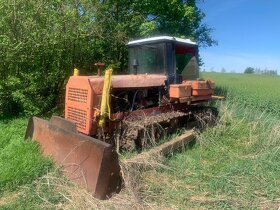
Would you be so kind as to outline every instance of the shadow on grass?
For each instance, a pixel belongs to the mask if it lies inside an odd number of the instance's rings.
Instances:
[[[0,123],[4,123],[5,124],[10,122],[19,118],[22,118],[20,116],[16,115],[0,115]]]
[[[183,147],[180,147],[173,151],[165,155],[166,159],[164,162],[166,163],[166,162],[172,158],[173,158],[173,156],[178,154],[185,153],[190,150],[196,149],[195,148],[197,141],[195,137],[193,140],[188,143],[184,145],[181,146]]]
[[[215,89],[215,95],[222,96],[227,96],[227,95],[229,91],[227,87],[221,86],[216,86]]]
[[[188,150],[190,150],[194,149],[195,146],[197,141],[196,138],[190,142],[189,143],[189,144],[184,147]]]

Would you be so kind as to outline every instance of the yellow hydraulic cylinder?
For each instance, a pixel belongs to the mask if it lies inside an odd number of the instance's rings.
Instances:
[[[109,70],[106,70],[104,78],[104,82],[102,96],[101,102],[100,115],[99,126],[102,127],[103,127],[106,121],[106,118],[108,114],[107,112],[109,108],[108,106],[109,102],[109,98],[111,83],[112,72],[113,70],[111,69],[107,69]],[[109,111],[110,113],[110,110]]]
[[[79,76],[79,70],[76,68],[74,68],[74,71],[73,76]]]

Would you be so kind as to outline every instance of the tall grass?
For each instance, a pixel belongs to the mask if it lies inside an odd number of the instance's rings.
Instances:
[[[41,155],[40,150],[38,146],[35,142],[28,140],[24,140],[24,134],[26,127],[27,123],[27,119],[21,118],[16,119],[10,118],[6,118],[2,117],[0,120],[0,197],[3,192],[8,191],[15,190],[19,186],[27,183],[31,183],[35,179],[45,173],[51,165],[50,159],[46,159]]]
[[[161,170],[151,171],[146,174],[146,180],[149,190],[158,195],[154,202],[161,203],[163,202],[171,208],[176,207],[177,209],[194,208],[219,209],[272,209],[280,206],[280,130],[280,120],[269,115],[237,106],[233,102],[229,101],[220,105],[220,112],[221,116],[216,127],[207,129],[206,131],[198,135],[196,144],[185,153],[178,153],[165,162],[173,170]]]

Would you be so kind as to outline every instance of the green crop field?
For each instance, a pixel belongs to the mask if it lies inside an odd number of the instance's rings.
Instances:
[[[0,209],[116,209],[266,209],[278,209],[280,205],[280,132],[279,106],[280,94],[280,78],[254,75],[207,73],[203,73],[204,78],[216,80],[217,93],[227,94],[227,100],[217,103],[220,113],[219,121],[215,127],[208,128],[202,132],[198,132],[196,143],[191,145],[182,152],[177,152],[162,160],[153,166],[145,167],[137,169],[141,176],[136,176],[139,183],[131,189],[126,189],[119,195],[108,201],[101,202],[89,197],[86,193],[74,187],[62,177],[48,159],[42,157],[37,146],[34,142],[23,139],[27,118],[0,118]]]
[[[220,93],[224,94],[225,93],[233,100],[242,104],[250,107],[257,108],[262,111],[271,112],[280,116],[280,76],[270,76],[247,74],[234,74],[212,73],[208,73],[204,72],[202,75],[203,78],[211,79],[215,81],[218,88],[218,94]]]

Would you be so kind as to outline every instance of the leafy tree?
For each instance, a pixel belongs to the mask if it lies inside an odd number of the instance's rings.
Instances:
[[[110,62],[121,65],[122,70],[126,64],[127,54],[125,44],[131,39],[160,35],[165,35],[176,36],[184,38],[190,38],[193,40],[198,42],[200,46],[211,46],[217,44],[217,42],[211,38],[212,29],[203,23],[204,14],[196,5],[196,0],[164,0],[134,0],[136,1],[122,0],[117,1],[109,0],[107,1],[96,1],[94,6],[95,24],[100,29],[97,33],[102,46],[101,52],[104,57],[107,56]]]
[[[0,112],[16,114],[23,111],[27,114],[35,114],[47,111],[56,104],[60,90],[65,86],[64,80],[70,73],[74,66],[87,67],[89,62],[93,62],[90,51],[91,39],[87,35],[90,17],[79,15],[79,5],[53,0],[49,1],[45,0],[24,0],[10,1],[0,0],[1,5],[0,10],[1,14],[0,25],[1,34],[0,39],[0,47],[1,51],[0,64]]]
[[[244,70],[244,74],[254,74],[255,72],[253,67],[248,67]]]
[[[145,16],[145,21],[141,24],[140,31],[140,35],[161,35],[163,34],[188,38],[198,42],[202,46],[210,46],[217,43],[211,38],[210,33],[213,30],[206,25],[202,21],[205,15],[196,5],[196,0],[167,0],[163,1],[159,0],[145,0],[143,1],[138,1],[138,8],[139,12],[145,11],[141,13]],[[154,26],[152,27],[143,27],[147,25]]]

